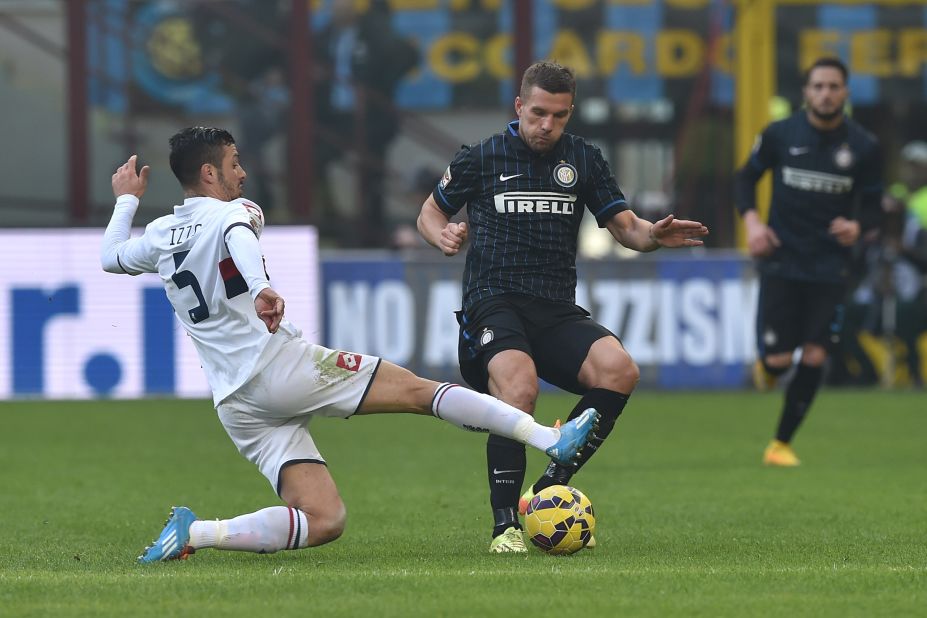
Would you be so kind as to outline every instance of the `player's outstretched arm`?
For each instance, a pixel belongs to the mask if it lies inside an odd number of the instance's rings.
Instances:
[[[139,199],[146,191],[150,166],[143,166],[140,173],[136,171],[137,155],[131,155],[125,164],[117,168],[112,177],[112,187],[114,195],[117,199],[111,219],[105,231],[101,247],[101,265],[104,271],[119,274],[129,273],[124,262],[120,260],[119,253],[130,240],[132,222],[139,204]],[[135,260],[126,260],[138,266]]]
[[[445,256],[452,256],[458,253],[468,237],[468,228],[466,222],[456,223],[450,222],[449,218],[439,207],[435,201],[433,195],[429,195],[423,205],[417,221],[418,230],[424,239],[431,245],[441,250]]]
[[[661,247],[671,248],[700,246],[704,243],[700,238],[708,235],[708,228],[699,222],[687,220],[676,219],[672,214],[659,221],[652,223],[638,217],[629,209],[616,214],[608,223],[606,227],[615,239],[624,246],[637,251],[646,252],[653,251]]]

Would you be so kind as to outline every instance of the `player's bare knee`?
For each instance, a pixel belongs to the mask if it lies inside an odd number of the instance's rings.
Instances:
[[[814,345],[803,346],[801,360],[802,364],[808,365],[814,367],[822,366],[826,360],[828,355],[826,349],[820,346]]]
[[[309,531],[309,546],[315,546],[325,544],[337,539],[343,534],[346,524],[346,510],[342,502],[320,511],[314,512],[307,511]]]
[[[763,357],[762,361],[768,370],[786,369],[792,365],[792,353],[780,353],[778,354],[770,354]]]
[[[627,353],[623,351],[618,356],[609,358],[608,362],[598,364],[591,379],[587,381],[589,386],[596,388],[601,388],[623,393],[630,393],[636,386],[640,378],[640,368]]]
[[[340,516],[319,518],[314,522],[310,522],[310,533],[314,532],[313,536],[319,541],[319,544],[331,542],[337,539],[343,534],[346,523],[346,518],[344,514]],[[313,528],[313,523],[315,523],[315,528]]]

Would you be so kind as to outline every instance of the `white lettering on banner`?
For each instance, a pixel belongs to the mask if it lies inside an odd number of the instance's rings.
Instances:
[[[655,345],[654,328],[654,323],[658,315],[655,309],[655,297],[656,290],[653,282],[638,280],[627,280],[618,283],[625,289],[623,301],[628,304],[628,319],[625,331],[618,331],[632,357],[639,363],[652,364],[659,362],[658,352],[659,348]]]
[[[455,281],[438,281],[431,284],[429,290],[428,311],[423,349],[423,360],[426,365],[437,366],[457,364],[458,335],[459,330],[454,312],[461,307],[461,285]]]
[[[738,279],[717,280],[697,277],[684,280],[604,279],[578,283],[577,303],[589,310],[597,321],[620,337],[633,358],[639,365],[672,365],[682,363],[696,367],[718,364],[727,365],[750,362],[755,356],[753,333],[757,287],[755,282]],[[453,312],[460,307],[460,286],[457,280],[441,279],[431,283],[422,302],[426,305],[416,316],[415,296],[406,281],[391,280],[378,283],[362,282],[333,282],[328,286],[330,347],[372,353],[400,364],[415,362],[416,337],[422,337],[420,362],[426,367],[456,366],[458,329]]]
[[[659,347],[659,357],[663,363],[672,364],[679,362],[680,350],[676,336],[677,330],[677,315],[682,310],[676,296],[676,282],[670,281],[661,281],[657,283],[659,293],[658,302],[660,314],[655,329]]]
[[[328,287],[328,303],[326,316],[329,326],[330,339],[325,346],[334,349],[365,353],[375,354],[368,344],[367,327],[369,323],[367,318],[368,312],[370,285],[366,282],[333,282]]]
[[[413,355],[416,333],[414,327],[416,316],[413,292],[404,281],[386,280],[372,287],[370,282],[363,281],[349,282],[332,282],[328,287],[329,300],[328,309],[330,339],[327,343],[327,347],[379,356],[398,364],[407,364]]]
[[[720,283],[720,302],[718,319],[721,342],[720,361],[725,364],[732,364],[754,358],[755,352],[755,322],[758,288],[756,284],[746,285],[741,280],[726,280]]]
[[[757,286],[753,283],[738,279],[727,279],[719,282],[702,278],[695,278],[684,281],[664,280],[598,280],[590,285],[584,281],[577,283],[576,303],[589,310],[595,320],[619,336],[636,362],[643,365],[685,363],[696,367],[714,363],[735,364],[750,361],[755,355],[754,327]]]
[[[368,319],[373,325],[373,353],[400,365],[408,364],[414,350],[415,336],[415,305],[413,293],[405,282],[394,280],[381,282],[376,288],[373,295],[372,315],[368,313]]]
[[[688,364],[699,366],[710,364],[717,356],[718,341],[716,321],[712,313],[715,308],[717,298],[715,287],[711,281],[701,279],[686,282],[682,285],[680,306],[683,310],[680,316],[682,323],[682,355]]]

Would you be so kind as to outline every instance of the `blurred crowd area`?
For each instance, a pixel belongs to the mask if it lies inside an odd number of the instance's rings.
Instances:
[[[516,11],[527,8],[534,59],[549,58],[574,67],[578,78],[577,108],[568,128],[600,146],[636,213],[652,220],[669,213],[701,221],[711,228],[708,248],[733,248],[739,239],[733,207],[732,173],[741,162],[735,157],[734,1],[723,0],[388,0],[159,0],[1,0],[0,5],[0,117],[6,152],[0,171],[0,212],[7,227],[103,226],[111,210],[110,174],[132,152],[152,166],[151,185],[135,223],[145,224],[182,199],[167,163],[167,138],[179,128],[195,124],[224,126],[236,136],[248,175],[246,194],[263,206],[268,223],[317,225],[323,248],[422,249],[414,224],[417,212],[459,147],[500,131],[514,115]],[[924,330],[925,229],[927,221],[927,33],[927,11],[922,2],[795,2],[777,8],[776,97],[770,103],[770,117],[782,117],[801,106],[801,69],[822,53],[839,54],[851,68],[852,115],[880,138],[884,150],[887,216],[884,228],[866,238],[859,253],[857,312],[850,316],[875,336],[901,331],[914,356],[916,336]],[[588,216],[581,237],[582,257],[598,258],[621,252]],[[86,148],[74,150],[74,93],[86,101]],[[75,170],[85,169],[87,208],[76,208],[72,190]],[[848,362],[845,380],[869,380],[869,367]],[[86,48],[85,62],[75,63],[68,50],[75,35]]]

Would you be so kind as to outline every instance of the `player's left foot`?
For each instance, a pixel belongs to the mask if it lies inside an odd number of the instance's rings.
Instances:
[[[763,458],[763,463],[768,466],[787,467],[794,467],[800,465],[800,461],[794,451],[789,444],[776,440],[772,440],[765,450]]]
[[[190,534],[189,530],[192,523],[197,520],[196,516],[188,507],[172,507],[171,512],[159,537],[149,546],[145,548],[142,555],[137,558],[139,563],[149,563],[170,560],[185,559],[196,550],[188,545]]]
[[[590,433],[598,425],[599,413],[593,408],[588,408],[575,418],[563,425],[560,429],[560,438],[557,443],[546,450],[546,454],[559,464],[567,466],[573,465],[580,451],[586,444]]]
[[[510,525],[502,534],[493,539],[490,546],[490,553],[526,553],[527,551],[522,530]]]

